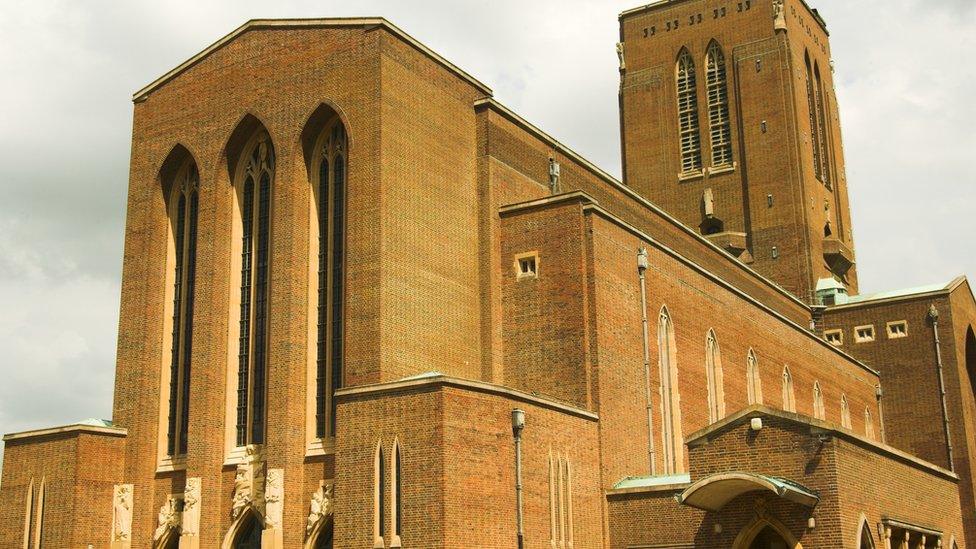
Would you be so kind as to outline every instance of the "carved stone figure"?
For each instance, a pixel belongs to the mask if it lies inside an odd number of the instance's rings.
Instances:
[[[250,465],[240,464],[237,469],[234,484],[234,492],[232,500],[232,507],[231,514],[232,518],[237,519],[243,511],[252,501],[253,471]]]
[[[561,170],[560,165],[554,158],[550,157],[549,162],[550,189],[552,194],[556,194],[560,192],[560,182]]]
[[[319,488],[312,496],[310,506],[310,513],[307,519],[306,531],[306,535],[311,534],[316,524],[321,520],[333,514],[333,502],[334,484],[325,484],[325,481],[320,481]]]
[[[280,528],[282,523],[283,509],[283,483],[284,469],[269,469],[267,475],[265,490],[265,524],[267,529]]]
[[[183,535],[189,535],[193,536],[199,533],[202,480],[201,478],[187,478],[184,496],[184,503],[182,517],[182,531]]]
[[[132,514],[132,498],[133,484],[115,485],[113,504],[113,524],[112,541],[127,541],[131,539]]]
[[[618,57],[619,63],[619,69],[625,71],[626,67],[624,45],[623,41],[616,44],[616,49]]]
[[[784,4],[783,0],[773,0],[773,12],[774,26],[775,30],[786,30],[786,20]]]
[[[160,508],[158,515],[158,525],[153,536],[153,541],[158,541],[171,529],[178,528],[181,522],[182,504],[181,500],[177,496],[169,495],[165,503]]]

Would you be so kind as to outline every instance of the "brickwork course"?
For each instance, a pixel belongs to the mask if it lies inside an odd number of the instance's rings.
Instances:
[[[823,18],[802,0],[668,0],[620,13],[622,181],[618,181],[492,98],[491,89],[384,19],[252,20],[135,94],[113,419],[7,435],[0,491],[0,548],[255,547],[514,548],[976,547],[976,302],[967,279],[902,291],[860,296],[828,35]],[[238,391],[256,387],[254,373],[238,378],[244,267],[243,190],[251,154],[270,165],[265,385],[262,393],[239,404]],[[187,313],[174,313],[176,174],[191,163],[199,173],[191,350],[179,364],[188,369],[184,412],[169,403],[174,327]],[[324,142],[344,157],[341,251],[319,278],[321,191],[317,176]],[[684,171],[678,65],[690,56],[695,65],[700,167]],[[322,281],[341,281],[339,337],[323,337],[342,359],[321,358],[318,343]],[[237,443],[238,407],[249,417],[264,402],[266,436],[254,445]],[[168,417],[187,416],[186,453],[168,455]],[[725,120],[732,160],[715,165],[716,133]],[[319,361],[340,372],[337,391],[326,394]],[[715,51],[722,51],[725,84],[716,83]],[[334,436],[319,436],[319,417],[335,423]],[[116,502],[119,486],[130,486],[131,505]]]

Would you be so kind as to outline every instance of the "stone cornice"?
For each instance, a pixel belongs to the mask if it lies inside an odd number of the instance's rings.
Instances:
[[[6,434],[2,437],[3,442],[17,441],[54,435],[65,434],[73,434],[73,435],[85,433],[90,434],[121,437],[127,436],[127,429],[116,427],[97,426],[85,424],[74,424],[70,425]]]

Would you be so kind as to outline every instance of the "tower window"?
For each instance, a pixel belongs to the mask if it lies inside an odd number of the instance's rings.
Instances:
[[[681,159],[681,173],[686,174],[696,173],[702,169],[702,165],[696,77],[694,61],[688,50],[682,50],[677,63],[677,100],[679,124]]]
[[[717,43],[713,42],[708,49],[706,77],[712,166],[731,166],[733,162],[732,157],[731,128],[729,115],[726,63],[724,55],[721,48]]]
[[[873,342],[875,339],[875,331],[873,325],[866,325],[864,326],[860,326],[855,328],[855,342],[860,343]]]
[[[907,321],[903,321],[887,322],[887,333],[888,339],[902,338],[907,337]]]
[[[843,346],[843,331],[839,329],[835,330],[824,331],[824,337],[827,342],[835,346]]]
[[[538,265],[538,252],[530,252],[532,253],[519,254],[516,258],[515,264],[517,279],[538,278],[539,274]]]
[[[806,69],[806,82],[810,127],[811,147],[813,158],[814,172],[817,179],[823,180],[820,137],[818,117],[817,115],[818,111],[816,101],[816,94],[814,86],[813,73],[809,55],[807,54],[805,59]]]

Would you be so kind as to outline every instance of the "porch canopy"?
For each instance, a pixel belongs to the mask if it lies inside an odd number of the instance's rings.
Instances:
[[[711,475],[696,482],[675,497],[679,503],[708,511],[719,511],[730,501],[743,494],[758,491],[766,491],[771,492],[782,498],[810,508],[815,507],[820,499],[815,493],[799,484],[782,478],[742,472],[728,472]]]

